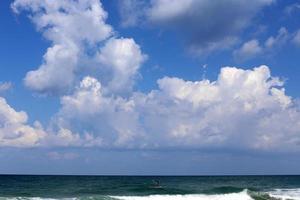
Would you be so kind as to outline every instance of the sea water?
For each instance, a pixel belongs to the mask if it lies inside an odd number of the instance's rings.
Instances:
[[[40,176],[18,175],[0,175],[0,200],[4,200],[8,199],[15,200],[67,199],[74,200],[131,200],[198,200],[260,200],[271,199],[275,200],[279,199],[286,200],[291,199],[300,200],[300,176]],[[156,184],[159,180],[159,185]]]

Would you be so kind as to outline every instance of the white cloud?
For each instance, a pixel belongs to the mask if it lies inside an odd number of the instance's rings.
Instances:
[[[137,123],[137,114],[134,109],[134,101],[124,99],[120,97],[116,97],[104,96],[100,82],[96,79],[91,77],[86,77],[81,81],[80,85],[72,95],[62,97],[61,100],[62,107],[55,120],[59,125],[61,127],[66,127],[71,130],[75,131],[80,130],[83,132],[88,132],[92,134],[92,137],[97,137],[103,142],[99,145],[106,147],[113,147],[118,144],[129,146],[133,136],[141,134],[141,132]]]
[[[38,121],[33,126],[27,125],[27,114],[23,111],[18,112],[14,110],[11,106],[7,104],[6,100],[0,96],[0,146],[26,147],[37,146],[40,139],[44,138],[46,134]]]
[[[135,0],[123,0],[118,2],[119,3],[118,5],[119,9],[118,10],[120,15],[121,21],[121,26],[125,27],[129,27],[134,26],[140,23],[142,23],[142,19],[144,14],[146,11],[146,3],[145,1]]]
[[[43,60],[43,64],[36,70],[28,72],[24,80],[27,87],[39,93],[46,94],[65,94],[72,91],[74,85],[76,85],[81,78],[87,75],[92,74],[101,80],[103,87],[107,93],[125,94],[131,91],[138,74],[138,71],[146,57],[142,52],[139,45],[131,38],[118,38],[114,37],[114,32],[111,26],[105,23],[108,14],[103,9],[101,3],[97,0],[70,1],[64,0],[55,3],[45,0],[40,1],[34,0],[16,0],[12,5],[13,10],[18,13],[23,10],[30,10],[32,21],[48,40],[52,41],[52,46],[48,48]]]
[[[300,46],[300,30],[298,30],[295,34],[294,39],[293,37],[293,41],[296,45]]]
[[[291,97],[287,96],[283,87],[284,83],[276,77],[272,77],[268,67],[262,66],[249,70],[227,67],[222,68],[217,80],[186,81],[179,78],[164,77],[158,81],[158,89],[147,93],[131,92],[140,68],[146,57],[132,38],[116,38],[111,27],[105,23],[107,15],[99,1],[95,0],[70,1],[66,0],[59,1],[17,0],[12,5],[14,11],[29,10],[32,20],[45,37],[52,42],[45,55],[43,64],[36,70],[29,72],[25,78],[25,83],[29,88],[42,93],[62,93],[60,109],[45,130],[38,121],[32,126],[27,124],[27,113],[16,111],[8,105],[4,99],[0,98],[0,146],[64,146],[118,148],[202,148],[257,149],[280,151],[299,151],[300,137],[300,114],[298,106]],[[181,33],[188,36],[188,42],[195,43],[198,51],[211,50],[231,44],[237,39],[237,34],[246,26],[257,11],[264,6],[270,4],[272,0],[238,1],[223,1],[217,4],[206,1],[187,1],[153,0],[148,11],[149,17],[153,23],[173,29],[184,29]],[[243,45],[237,55],[246,58],[259,54],[284,43],[288,34],[283,27],[275,37],[271,37],[261,44],[255,39]],[[223,24],[230,24],[225,28]],[[63,93],[69,89],[68,93]]]
[[[40,141],[40,146],[53,147],[53,146],[64,147],[82,147],[101,146],[102,142],[101,138],[97,137],[93,137],[91,134],[86,132],[79,134],[70,130],[66,128],[60,127],[58,125],[58,127],[47,130],[47,135],[44,139]]]
[[[95,43],[104,40],[112,34],[112,27],[106,24],[105,21],[107,17],[107,13],[103,10],[101,2],[97,0],[85,0],[75,1],[63,0],[54,2],[46,0],[15,0],[12,5],[12,8],[16,14],[23,10],[31,11],[32,15],[31,18],[39,30],[43,32],[44,36],[56,44],[61,44],[68,42],[80,43],[84,41],[90,43]]]
[[[262,53],[263,49],[260,45],[258,40],[254,39],[244,43],[241,47],[240,49],[234,51],[233,54],[235,58],[235,59],[242,60],[246,60],[254,57]]]
[[[154,21],[168,21],[183,15],[186,15],[188,10],[191,10],[193,5],[194,7],[198,3],[193,0],[182,1],[168,0],[155,0],[157,1],[152,1],[152,5],[150,10],[149,11],[149,17]]]
[[[101,84],[95,79],[91,77],[85,77],[81,82],[75,93],[71,96],[63,96],[61,101],[63,106],[63,110],[64,108],[67,113],[73,112],[79,114],[83,113],[89,115],[100,111],[99,110],[94,108],[99,108],[103,100],[101,92]]]
[[[40,93],[55,94],[65,92],[73,83],[75,76],[75,70],[78,63],[79,49],[74,45],[56,44],[48,49],[46,54],[44,56],[44,63],[36,70],[28,72],[24,80],[26,86],[35,91]]]
[[[84,78],[72,94],[63,96],[61,100],[62,107],[53,119],[49,127],[45,130],[38,121],[32,126],[27,123],[27,114],[22,111],[18,112],[8,105],[4,99],[0,98],[0,145],[18,147],[53,146],[99,147],[106,148],[148,148],[152,149],[169,148],[203,148],[214,149],[218,148],[272,151],[299,151],[300,137],[300,112],[297,103],[290,97],[286,95],[283,87],[284,83],[276,77],[272,77],[268,66],[261,66],[249,71],[232,67],[223,67],[217,80],[186,81],[179,78],[165,77],[157,81],[159,88],[148,93],[135,92],[128,99],[104,93],[102,85],[97,79],[88,76]]]
[[[255,57],[263,54],[268,54],[273,53],[277,51],[290,40],[290,35],[285,27],[281,27],[278,31],[277,35],[268,37],[264,43],[262,45],[257,39],[253,39],[244,43],[241,47],[233,52],[233,55],[236,60],[244,61]]]
[[[19,147],[24,148],[28,147],[55,146],[78,146],[82,147],[97,146],[101,146],[101,140],[98,138],[94,138],[90,133],[85,133],[80,135],[72,132],[68,129],[59,127],[56,131],[51,129],[45,130],[39,121],[35,121],[33,125],[28,124],[28,117],[26,112],[22,111],[17,111],[9,105],[3,97],[0,97],[0,147]]]
[[[107,84],[107,88],[109,92],[116,93],[125,93],[131,90],[137,77],[139,68],[146,58],[146,55],[142,54],[140,47],[136,44],[134,40],[126,38],[116,39],[112,38],[114,39],[110,39],[100,51],[97,57],[97,59],[100,64],[104,69],[104,71],[109,71],[111,77]],[[107,79],[108,74],[105,74]]]
[[[203,54],[217,50],[229,48],[238,41],[238,36],[241,31],[250,24],[252,19],[263,7],[271,4],[274,0],[256,0],[252,1],[240,0],[222,0],[217,3],[210,1],[188,0],[183,1],[169,0],[152,0],[150,3],[139,6],[139,10],[143,10],[145,16],[135,15],[134,21],[147,21],[151,24],[167,30],[175,30],[185,41],[192,52]],[[119,6],[121,15],[129,10],[133,10],[136,5],[134,0],[126,0],[127,3],[125,7]],[[122,17],[123,21],[128,21],[131,17]],[[131,4],[133,8],[128,9]]]
[[[278,31],[278,33],[276,37],[271,36],[266,40],[264,46],[265,44],[265,48],[270,49],[274,48],[278,47],[277,48],[281,46],[287,42],[290,36],[286,28],[285,27],[281,27]]]
[[[216,81],[203,80],[194,82],[168,77],[158,80],[159,89],[146,94],[142,93],[135,93],[128,99],[119,98],[108,96],[102,93],[100,83],[94,78],[86,77],[73,95],[62,97],[62,108],[57,117],[61,127],[66,127],[72,131],[87,132],[94,136],[102,139],[102,147],[111,148],[203,148],[253,149],[280,151],[299,151],[300,135],[299,131],[300,125],[300,114],[298,106],[291,98],[285,94],[282,81],[270,75],[269,67],[262,66],[251,70],[244,70],[232,67],[223,67]]]
[[[35,91],[42,93],[49,93],[51,94],[62,93],[69,89],[73,82],[80,67],[81,61],[80,59],[86,54],[85,49],[95,45],[112,35],[112,27],[106,24],[107,13],[103,9],[100,1],[96,0],[69,1],[63,0],[55,2],[44,0],[16,0],[12,5],[13,10],[17,13],[23,10],[27,10],[31,12],[31,19],[38,29],[43,33],[44,37],[52,42],[52,46],[49,48],[44,56],[43,64],[36,70],[28,72],[25,78],[25,85]]]
[[[12,83],[10,82],[0,82],[0,93],[3,92],[4,92],[12,88]]]
[[[161,146],[175,146],[201,148],[214,148],[218,147],[240,149],[258,149],[297,148],[297,142],[288,144],[292,135],[294,140],[298,142],[300,136],[297,130],[299,127],[298,119],[299,121],[300,114],[297,110],[290,107],[292,103],[290,98],[284,94],[284,90],[277,88],[282,86],[283,83],[276,78],[271,78],[269,70],[266,66],[262,66],[253,70],[245,70],[228,67],[222,68],[221,72],[217,81],[213,82],[206,80],[195,82],[186,81],[176,78],[166,78],[159,80],[159,91],[154,91],[147,95],[142,95],[144,99],[138,107],[142,110],[144,125],[150,133],[148,135],[155,134],[153,143],[160,143]],[[291,118],[289,124],[283,125],[280,121],[284,117]],[[165,133],[162,137],[156,134],[158,133]],[[274,119],[273,123],[269,122],[270,117]],[[157,136],[161,139],[159,141],[155,140]],[[281,127],[275,126],[278,122]],[[265,121],[269,121],[265,126]],[[286,133],[290,137],[285,137]]]
[[[45,38],[51,41],[53,45],[49,48],[44,56],[43,64],[36,70],[28,72],[25,78],[25,85],[37,92],[55,94],[65,92],[73,83],[75,78],[75,74],[80,65],[80,58],[84,55],[86,46],[89,45],[94,45],[104,40],[112,34],[112,27],[104,23],[108,15],[103,9],[101,4],[98,0],[68,1],[64,0],[55,2],[43,0],[16,0],[12,5],[13,10],[17,13],[23,10],[31,11],[31,18],[38,30],[42,32]]]

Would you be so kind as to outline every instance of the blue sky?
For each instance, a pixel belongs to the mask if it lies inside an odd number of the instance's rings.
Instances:
[[[5,0],[0,2],[0,42],[0,163],[0,173],[77,174],[300,174],[297,155],[300,150],[299,71],[300,35],[300,2],[296,0],[261,0],[249,1],[224,0],[216,2],[190,0],[186,1],[166,0],[141,1],[135,0],[88,0],[72,1]]]

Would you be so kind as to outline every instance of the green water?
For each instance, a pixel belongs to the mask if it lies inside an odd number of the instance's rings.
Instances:
[[[158,176],[154,177],[148,176],[26,176],[2,175],[0,178],[0,199],[6,199],[10,198],[29,199],[34,197],[45,198],[53,198],[57,199],[66,198],[89,199],[109,199],[116,198],[122,199],[123,196],[133,199],[137,197],[156,199],[163,199],[168,197],[168,195],[178,195],[171,198],[175,199],[231,199],[235,198],[224,194],[239,194],[241,199],[245,197],[244,193],[248,194],[249,198],[254,199],[287,199],[286,196],[292,199],[300,199],[300,176],[187,176],[189,177],[166,176],[162,177]],[[155,185],[154,180],[159,180],[159,186]],[[270,194],[274,194],[271,198]]]

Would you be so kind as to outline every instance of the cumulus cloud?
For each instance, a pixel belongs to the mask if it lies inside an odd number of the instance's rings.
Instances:
[[[78,67],[80,57],[85,46],[101,42],[112,34],[112,28],[105,23],[108,14],[104,11],[100,2],[96,0],[89,1],[85,0],[81,1],[70,1],[64,0],[55,2],[34,0],[17,0],[12,3],[12,8],[16,14],[23,10],[27,10],[31,12],[31,18],[37,29],[43,33],[44,37],[52,42],[52,47],[49,47],[44,57],[43,64],[36,70],[28,72],[24,80],[26,86],[38,92],[45,93],[60,93],[66,91],[72,84],[74,80],[76,71]]]
[[[24,80],[26,86],[31,89],[39,93],[54,94],[65,92],[73,83],[75,76],[75,69],[78,62],[78,57],[79,49],[74,45],[61,45],[57,44],[52,47],[48,48],[47,52],[44,56],[44,63],[36,70],[28,72]]]
[[[253,39],[244,43],[240,48],[234,51],[233,50],[233,55],[236,60],[243,61],[259,56],[264,53],[269,54],[277,51],[278,50],[289,41],[290,37],[289,33],[285,27],[281,27],[278,31],[277,35],[268,37],[262,45],[257,39]]]
[[[58,123],[60,127],[66,127],[69,129],[74,131],[79,130],[82,132],[88,132],[94,135],[102,141],[101,145],[104,147],[112,147],[118,144],[129,145],[134,135],[141,135],[137,118],[137,114],[134,109],[134,103],[132,100],[128,100],[118,97],[107,96],[103,94],[101,83],[96,79],[92,77],[85,77],[81,82],[79,86],[73,94],[68,96],[63,96],[61,99],[62,108],[56,117],[56,123]]]
[[[16,14],[23,10],[31,11],[32,15],[32,20],[39,30],[43,32],[44,36],[55,43],[64,43],[65,40],[77,43],[84,41],[91,43],[101,41],[110,36],[113,28],[105,23],[107,17],[107,13],[103,9],[100,1],[96,0],[86,0],[76,1],[70,0],[54,1],[56,2],[41,0],[17,0],[12,3],[12,8]]]
[[[104,10],[100,1],[96,0],[81,0],[83,1],[64,0],[55,2],[35,0],[16,0],[12,5],[12,9],[17,13],[26,10],[30,12],[30,18],[44,37],[52,42],[52,46],[48,48],[43,58],[43,63],[38,69],[28,72],[24,80],[26,86],[36,92],[44,94],[64,94],[72,90],[74,84],[84,76],[91,73],[106,77],[101,79],[105,88],[107,85],[107,91],[114,92],[119,92],[124,89],[123,93],[130,91],[134,83],[138,70],[145,59],[145,55],[141,51],[140,47],[136,44],[134,40],[129,38],[115,38],[113,29],[110,25],[106,24],[107,14]]]
[[[110,39],[100,51],[97,57],[98,62],[102,65],[105,71],[110,71],[110,74],[105,74],[106,78],[110,76],[107,86],[108,91],[115,93],[125,93],[131,90],[137,75],[138,75],[138,71],[142,63],[145,61],[146,57],[141,51],[140,47],[135,43],[134,39],[122,38],[120,39]]]
[[[164,137],[160,137],[161,145],[178,146],[200,148],[230,148],[234,146],[235,149],[241,148],[252,149],[274,149],[283,147],[290,148],[297,148],[299,138],[298,127],[299,110],[291,107],[292,102],[291,98],[285,95],[284,89],[280,88],[283,83],[277,78],[271,77],[269,69],[265,65],[251,70],[244,70],[231,67],[222,68],[217,81],[212,82],[207,80],[203,80],[198,82],[185,81],[177,78],[164,78],[158,81],[160,90],[152,92],[146,96],[142,95],[144,104],[139,108],[144,115],[143,120],[148,131],[150,131],[149,135],[160,133],[165,133]],[[279,121],[290,117],[291,124],[284,124]],[[159,142],[152,138],[155,142]]]
[[[38,145],[39,140],[45,137],[46,134],[41,126],[39,122],[35,122],[33,126],[28,125],[27,122],[28,118],[27,114],[23,111],[18,112],[11,107],[6,101],[3,97],[0,97],[0,146],[4,146],[25,147],[29,147]]]
[[[28,114],[24,111],[18,111],[8,104],[5,98],[0,96],[0,147],[18,147],[22,148],[35,147],[67,146],[87,147],[92,146],[101,146],[102,141],[98,138],[86,132],[79,134],[71,131],[64,127],[54,126],[49,125],[49,128],[44,128],[40,122],[35,120],[33,124],[28,123]],[[0,85],[0,92],[8,89],[12,86],[10,82],[5,82]]]
[[[300,111],[297,102],[285,94],[284,83],[279,78],[271,76],[268,66],[261,66],[250,70],[245,70],[233,67],[223,67],[216,81],[211,81],[206,79],[193,82],[174,77],[165,77],[157,81],[159,89],[144,93],[136,92],[126,98],[106,93],[99,80],[89,76],[84,77],[72,94],[61,97],[61,109],[53,118],[52,123],[45,129],[38,121],[31,125],[27,123],[27,114],[22,111],[18,112],[8,105],[4,98],[0,98],[0,145],[18,147],[53,146],[96,147],[109,148],[162,149],[168,148],[225,149],[233,149],[273,151],[299,151],[300,137]]]
[[[35,121],[32,125],[28,123],[28,114],[24,111],[17,111],[7,103],[7,101],[2,97],[0,97],[0,147],[19,147],[23,148],[32,147],[40,147],[63,146],[78,146],[82,147],[97,146],[101,146],[101,141],[98,137],[93,137],[90,133],[78,134],[69,130],[65,128],[59,127],[56,129],[45,129],[39,121]]]
[[[254,149],[282,151],[299,150],[300,135],[299,130],[300,113],[299,108],[292,98],[286,95],[283,87],[283,83],[278,77],[272,77],[268,66],[262,66],[249,70],[244,70],[233,67],[223,67],[216,81],[203,80],[194,82],[175,78],[165,77],[157,81],[159,88],[148,93],[135,93],[128,99],[117,97],[107,96],[101,92],[101,84],[95,79],[91,77],[84,78],[74,94],[62,98],[62,108],[57,117],[61,127],[66,127],[71,130],[91,133],[95,137],[100,137],[102,141],[102,147],[111,148],[202,148]]]
[[[44,61],[38,69],[27,73],[24,83],[30,88],[40,93],[63,94],[60,98],[61,108],[45,129],[38,121],[33,125],[28,125],[27,114],[22,111],[18,112],[7,104],[4,98],[0,98],[0,146],[68,146],[85,147],[154,149],[171,148],[206,148],[253,149],[283,151],[299,151],[300,137],[300,112],[297,103],[290,97],[285,94],[284,83],[279,78],[271,76],[269,68],[265,65],[249,70],[245,70],[232,67],[223,67],[217,79],[213,81],[208,80],[188,81],[175,77],[165,77],[157,81],[158,89],[146,93],[134,92],[133,87],[141,66],[147,57],[142,52],[140,47],[133,39],[116,37],[111,26],[105,23],[107,15],[98,0],[83,0],[79,1],[67,0],[57,1],[17,0],[11,5],[15,12],[27,10],[33,22],[46,38],[52,42],[44,56]],[[198,51],[208,51],[231,44],[236,40],[238,32],[245,28],[257,11],[272,2],[271,0],[239,1],[221,1],[217,3],[210,1],[188,1],[154,0],[148,5],[146,18],[154,24],[176,30],[187,36],[187,42]],[[279,31],[277,36],[271,37],[261,44],[256,40],[250,41],[242,46],[238,56],[253,56],[284,43],[287,32],[284,28]],[[54,153],[52,156],[62,158]],[[229,25],[224,28],[225,23]]]
[[[210,51],[227,48],[233,45],[238,39],[238,35],[244,28],[248,26],[252,19],[263,7],[271,4],[274,0],[256,0],[252,1],[236,0],[224,0],[216,2],[212,1],[186,0],[187,1],[165,0],[153,0],[143,7],[145,14],[143,18],[153,25],[169,30],[175,30],[186,42],[190,50],[197,53],[206,53]],[[134,9],[136,5],[134,0],[127,0],[126,7],[120,6],[123,22],[129,21],[132,17],[128,14],[131,9],[127,9],[131,4]],[[139,16],[133,14],[136,22]],[[128,16],[127,18],[123,16]]]

